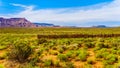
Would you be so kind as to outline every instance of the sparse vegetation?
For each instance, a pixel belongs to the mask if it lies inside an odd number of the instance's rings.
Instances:
[[[31,48],[28,44],[29,43],[27,43],[23,41],[21,42],[17,42],[16,44],[12,45],[11,49],[8,53],[8,57],[10,60],[14,60],[19,62],[22,63],[26,62],[32,53],[33,52]]]
[[[14,28],[0,28],[0,68],[10,68],[11,65],[9,65],[11,63],[13,68],[19,68],[17,67],[26,68],[37,68],[41,67],[42,68],[46,67],[61,68],[73,68],[86,67],[91,68],[95,67],[104,68],[110,68],[119,67],[120,57],[119,58],[120,52],[120,41],[118,36],[120,33],[120,28],[76,28],[16,28],[14,31]],[[41,38],[38,38],[38,35],[45,35]],[[6,63],[10,66],[6,67],[5,66],[7,65],[3,65],[7,62],[9,63]],[[55,36],[55,38],[51,38],[51,36]],[[46,36],[50,38],[44,38],[44,36],[46,37]],[[84,37],[80,37],[80,34],[81,36],[85,36]],[[109,38],[108,35],[111,35]],[[78,37],[79,35],[79,38],[76,37]],[[91,37],[94,36],[96,37]]]

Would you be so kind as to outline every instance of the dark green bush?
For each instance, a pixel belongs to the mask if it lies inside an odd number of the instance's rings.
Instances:
[[[117,50],[117,54],[120,55],[120,50]]]
[[[68,58],[72,58],[72,55],[75,53],[72,51],[68,51],[66,54]]]
[[[109,43],[104,43],[104,48],[110,48],[111,47]]]
[[[79,55],[78,56],[79,60],[84,61],[86,61],[87,57],[88,54],[86,50],[83,49],[79,51]]]
[[[39,56],[37,54],[33,54],[35,55],[30,59],[29,63],[33,66],[35,66],[38,61],[39,63]]]
[[[10,59],[15,60],[21,63],[26,62],[27,59],[29,58],[33,51],[30,46],[29,47],[27,43],[17,43],[17,44],[12,46],[8,54],[8,59],[12,60]]]
[[[0,50],[3,50],[7,48],[9,46],[5,45],[0,45]]]
[[[92,48],[96,46],[91,42],[87,42],[83,44],[85,45],[84,46],[88,48]]]
[[[79,42],[77,46],[80,47],[82,47],[82,44],[84,43],[80,42]]]
[[[98,44],[97,42],[95,46],[100,48],[104,48],[105,47],[103,42],[98,42]]]
[[[62,48],[58,48],[58,51],[61,53],[65,52],[64,51],[64,49]]]
[[[58,59],[59,57],[60,61],[67,61],[68,57],[64,54],[58,54]]]
[[[97,51],[96,56],[96,58],[102,58],[106,59],[106,57],[110,54],[107,50],[106,48],[102,48],[102,49]]]
[[[42,44],[47,42],[47,40],[43,38],[39,39],[38,40],[38,44]]]
[[[73,45],[69,45],[68,49],[71,50],[76,50],[80,48],[76,45],[74,43]]]
[[[71,62],[66,62],[66,67],[69,68],[75,68],[74,64]]]
[[[100,47],[95,47],[94,49],[94,53],[95,52],[101,49]]]
[[[60,67],[60,61],[57,60],[53,62],[53,65],[56,67]]]
[[[113,54],[117,54],[117,50],[113,50],[112,48],[111,53]]]
[[[52,66],[53,64],[52,60],[50,59],[48,59],[44,61],[44,65],[47,66]]]
[[[38,66],[34,66],[29,63],[25,64],[21,64],[18,68],[40,68]]]
[[[103,61],[104,65],[112,65],[117,62],[118,62],[118,57],[117,56],[113,54],[109,54],[106,58],[107,59]]]
[[[54,55],[58,55],[58,52],[56,51],[51,51],[50,54]]]
[[[100,38],[96,41],[101,42],[103,42],[106,41],[102,38]]]
[[[118,57],[116,55],[112,54],[108,55],[106,59],[107,59],[108,64],[113,64],[118,61]]]

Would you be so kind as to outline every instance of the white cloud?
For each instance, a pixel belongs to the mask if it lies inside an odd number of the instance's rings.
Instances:
[[[113,22],[115,21],[120,22],[120,0],[115,0],[112,2],[108,3],[104,3],[91,6],[84,7],[80,8],[82,7],[72,8],[66,8],[50,9],[42,9],[34,10],[34,6],[27,6],[19,4],[13,4],[11,5],[18,6],[25,8],[25,10],[20,12],[21,13],[17,13],[13,15],[8,15],[11,17],[24,17],[28,19],[33,22],[51,22],[55,24],[61,24],[59,25],[69,24],[67,25],[72,24],[79,24],[77,25],[82,24],[88,22],[104,22],[113,21]]]
[[[28,6],[20,4],[10,3],[10,5],[21,7],[27,9],[25,10],[30,10],[34,9],[34,6]]]

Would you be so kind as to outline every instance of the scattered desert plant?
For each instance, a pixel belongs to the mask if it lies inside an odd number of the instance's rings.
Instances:
[[[33,51],[30,46],[26,43],[18,42],[20,43],[15,44],[17,45],[12,45],[12,46],[8,54],[8,57],[11,61],[11,59],[14,60],[15,60],[21,63],[26,62],[27,59],[29,58]]]
[[[93,48],[95,45],[91,42],[86,42],[85,44],[84,42],[84,46],[88,48]]]
[[[60,61],[56,60],[53,62],[54,67],[55,66],[56,67],[60,67]]]
[[[42,39],[38,39],[38,44],[42,44],[47,42],[48,41],[44,38],[40,38]]]
[[[78,57],[81,61],[86,61],[87,57],[88,54],[86,50],[82,49],[83,50],[80,50]]]
[[[72,56],[74,53],[74,51],[68,51],[66,54],[66,55],[68,58],[72,58]]]
[[[53,63],[52,59],[47,59],[44,61],[44,65],[47,66],[52,66],[53,64]]]
[[[113,64],[117,62],[118,61],[118,57],[117,56],[113,54],[109,54],[106,58],[106,62],[109,64]]]
[[[3,50],[7,48],[9,46],[5,45],[0,45],[0,50]]]
[[[69,68],[75,68],[74,64],[71,62],[66,62],[66,67]]]
[[[68,57],[64,54],[58,54],[58,59],[59,57],[60,61],[67,61]]]
[[[100,48],[104,48],[104,43],[102,42],[98,42],[98,44],[97,42],[95,46]]]

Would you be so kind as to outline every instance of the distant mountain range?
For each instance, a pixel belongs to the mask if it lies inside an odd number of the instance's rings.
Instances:
[[[50,25],[50,27],[55,26],[54,24],[42,23],[33,23],[24,18],[4,18],[0,17],[0,27],[43,27],[41,26],[45,27],[49,27]]]
[[[50,27],[56,26],[54,24],[44,23],[32,23],[34,24],[38,27],[42,26],[43,27],[49,27],[52,26]]]
[[[35,27],[37,26],[24,18],[10,18],[8,19],[4,18],[0,18],[0,27]]]
[[[106,28],[108,26],[102,25],[96,25],[98,26],[94,26],[92,27],[101,28]]]
[[[0,17],[0,27],[77,27],[75,26],[61,26],[48,23],[33,23],[24,18],[6,18]],[[102,25],[98,25],[96,26],[92,26],[90,27],[101,28],[105,28],[108,26]]]

